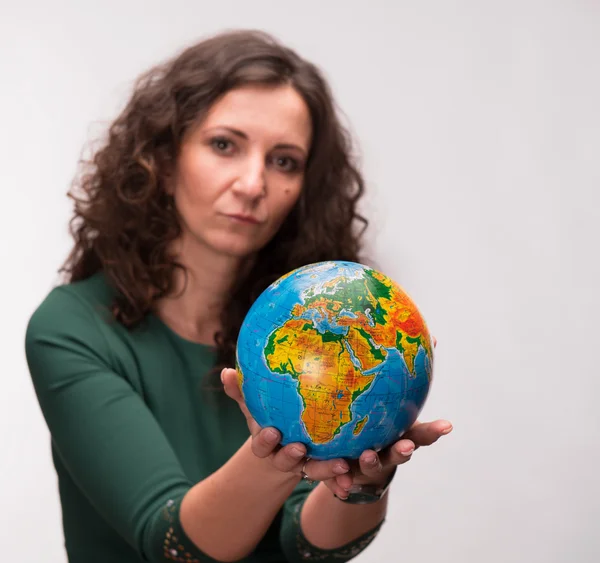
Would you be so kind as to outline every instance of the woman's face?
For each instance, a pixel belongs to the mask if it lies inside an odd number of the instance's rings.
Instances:
[[[185,138],[178,158],[173,187],[175,203],[182,222],[183,236],[219,254],[238,257],[244,257],[260,249],[272,238],[298,199],[302,188],[312,132],[309,110],[301,96],[289,85],[272,87],[262,86],[245,86],[230,91],[212,106],[205,118]]]

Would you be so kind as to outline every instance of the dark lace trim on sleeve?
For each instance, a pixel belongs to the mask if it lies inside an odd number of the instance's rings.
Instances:
[[[299,503],[294,509],[293,518],[298,531],[296,538],[296,547],[302,559],[309,562],[336,559],[342,561],[347,561],[353,558],[363,551],[373,540],[378,533],[385,520],[381,522],[374,528],[353,541],[339,548],[333,549],[321,549],[311,544],[306,538],[302,532],[300,522],[300,515],[303,503]]]
[[[201,563],[205,558],[200,559],[199,551],[195,545],[191,544],[180,524],[178,515],[179,511],[179,504],[170,499],[163,508],[161,515],[162,519],[168,522],[163,543],[163,555],[166,560],[187,563]]]

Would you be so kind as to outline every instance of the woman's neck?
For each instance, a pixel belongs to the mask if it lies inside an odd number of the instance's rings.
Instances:
[[[174,289],[171,295],[161,299],[156,303],[155,312],[171,329],[184,338],[199,343],[213,345],[215,333],[221,329],[221,314],[228,301],[230,292],[242,269],[247,267],[247,260],[216,253],[206,247],[180,240],[174,249],[177,261],[185,267],[185,271],[175,269]]]

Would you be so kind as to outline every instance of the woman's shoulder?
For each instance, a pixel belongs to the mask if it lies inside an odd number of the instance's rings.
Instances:
[[[39,305],[34,313],[45,312],[62,316],[66,311],[77,309],[86,309],[91,312],[102,315],[109,311],[116,292],[110,286],[103,272],[99,272],[83,280],[61,284],[52,288]]]
[[[76,334],[80,336],[88,335],[96,331],[101,321],[108,321],[111,316],[110,309],[115,293],[108,283],[104,274],[100,272],[84,280],[58,285],[52,288],[33,312],[29,320],[27,330],[28,335],[42,332],[47,333]]]
[[[95,275],[83,281],[59,285],[50,290],[30,316],[25,333],[25,353],[31,374],[38,389],[49,390],[73,380],[75,368],[77,377],[88,372],[92,365],[110,366],[113,356],[110,338],[103,327],[108,325],[102,320],[106,315],[110,316],[111,290],[102,275]]]

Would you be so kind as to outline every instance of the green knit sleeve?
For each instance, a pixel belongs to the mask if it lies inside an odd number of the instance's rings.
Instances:
[[[90,304],[64,288],[55,288],[29,320],[26,336],[26,355],[34,387],[56,451],[75,483],[93,506],[129,544],[135,548],[143,560],[155,563],[170,561],[211,561],[185,535],[179,523],[177,509],[181,500],[192,484],[186,477],[175,454],[158,423],[130,382],[115,370],[111,360],[111,352],[101,326],[102,319]]]
[[[280,543],[289,563],[309,563],[313,562],[328,563],[341,563],[350,560],[359,554],[373,541],[382,525],[383,521],[375,527],[355,540],[337,549],[321,549],[309,543],[302,531],[300,521],[301,510],[307,497],[317,484],[310,485],[303,480],[296,488],[284,504],[282,523],[280,531]]]

